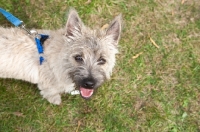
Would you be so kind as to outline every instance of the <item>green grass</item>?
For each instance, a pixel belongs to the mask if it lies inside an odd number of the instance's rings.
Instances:
[[[66,21],[66,12],[69,7],[75,7],[79,13],[84,22],[91,27],[101,26],[110,21],[116,14],[123,13],[123,31],[119,46],[121,52],[117,57],[117,63],[111,80],[103,85],[92,99],[88,101],[83,100],[78,96],[62,95],[63,102],[61,106],[55,106],[50,104],[40,96],[36,86],[19,80],[5,79],[0,79],[0,132],[26,131],[71,132],[77,131],[86,132],[187,132],[200,132],[200,19],[199,0],[186,1],[181,5],[181,1],[159,0],[120,0],[116,1],[112,0],[96,0],[86,5],[87,0],[70,0],[66,1],[56,0],[57,1],[47,0],[43,1],[29,0],[24,1],[12,0],[1,0],[0,5],[2,8],[6,9],[24,21],[29,28],[38,28],[55,29],[64,26]],[[0,25],[8,27],[13,26],[0,14]],[[150,40],[151,37],[160,48],[155,47]],[[132,58],[139,53],[143,53],[136,58]]]

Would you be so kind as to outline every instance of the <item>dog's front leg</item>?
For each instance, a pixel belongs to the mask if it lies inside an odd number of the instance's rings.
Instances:
[[[48,65],[44,64],[40,67],[40,72],[39,76],[38,87],[41,91],[40,94],[51,103],[56,105],[60,105],[61,103],[61,96],[62,90],[60,84],[53,73],[50,69]]]
[[[61,103],[61,96],[59,92],[55,89],[51,88],[47,88],[45,89],[40,86],[42,85],[38,85],[39,89],[42,89],[40,93],[43,97],[43,98],[47,99],[50,103],[57,105],[60,105]]]

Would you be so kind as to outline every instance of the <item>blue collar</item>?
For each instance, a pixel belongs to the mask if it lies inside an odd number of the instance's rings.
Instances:
[[[43,53],[43,44],[45,40],[49,38],[49,35],[39,34],[35,37],[35,41],[37,46],[38,52],[40,56],[39,57],[40,64],[41,66],[44,60]]]
[[[35,40],[39,55],[39,61],[41,66],[44,60],[43,53],[43,46],[42,46],[45,40],[49,38],[49,35],[39,34],[38,35],[36,31],[33,31],[33,32],[26,29],[24,23],[23,25],[23,21],[20,20],[14,16],[10,13],[1,8],[0,9],[0,13],[1,13],[5,16],[7,20],[11,22],[11,23],[17,27],[21,27],[23,29],[29,33],[27,34],[33,35],[31,34],[35,34]]]

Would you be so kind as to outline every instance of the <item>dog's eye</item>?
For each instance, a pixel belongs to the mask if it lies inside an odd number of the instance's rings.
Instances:
[[[98,65],[104,65],[106,62],[107,61],[103,58],[101,56],[98,60]]]
[[[77,62],[82,62],[83,60],[82,56],[81,55],[77,55],[76,54],[75,59]]]

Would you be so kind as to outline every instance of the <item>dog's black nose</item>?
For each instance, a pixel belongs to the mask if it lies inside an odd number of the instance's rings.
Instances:
[[[94,88],[95,84],[96,83],[92,80],[85,79],[83,82],[83,86],[86,88]]]

